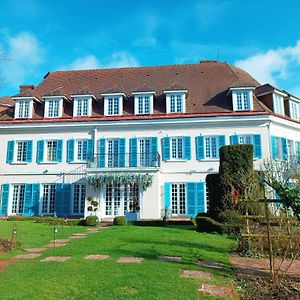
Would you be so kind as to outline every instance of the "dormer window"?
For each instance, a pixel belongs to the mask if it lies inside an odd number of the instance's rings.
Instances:
[[[135,92],[131,93],[134,95],[134,113],[137,114],[152,114],[153,112],[153,100],[154,92]]]
[[[291,97],[289,100],[289,106],[290,116],[292,119],[299,120],[300,118],[300,102],[297,98]]]
[[[63,99],[64,98],[52,97],[45,97],[45,106],[44,117],[47,118],[57,118],[62,117]]]
[[[231,88],[232,96],[233,111],[248,111],[253,110],[253,94],[252,89],[246,88]]]
[[[32,97],[31,99],[16,99],[15,112],[15,118],[32,118],[33,101]]]
[[[166,95],[166,113],[185,113],[185,101],[187,90],[180,90],[176,91],[164,91],[164,92]]]
[[[279,114],[284,115],[284,100],[283,95],[282,95],[278,93],[273,93],[273,109],[276,114]]]
[[[80,96],[75,95],[71,97],[75,98],[74,99],[73,115],[74,117],[81,116],[91,116],[92,110],[92,96],[87,95],[85,96],[78,95]]]
[[[123,111],[123,97],[126,95],[122,93],[123,94],[117,93],[119,94],[102,94],[103,97],[104,95],[104,115],[108,116],[121,115],[122,115]]]

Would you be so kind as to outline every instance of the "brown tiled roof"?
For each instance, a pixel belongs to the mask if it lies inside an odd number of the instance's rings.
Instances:
[[[186,88],[185,88],[181,85],[176,82],[174,83],[173,83],[164,90],[166,91],[181,90],[186,90]]]
[[[127,95],[128,99],[124,104],[123,116],[117,116],[113,119],[136,118],[141,118],[141,116],[133,116],[133,101],[132,92],[137,91],[156,91],[156,95],[154,99],[154,108],[153,115],[149,116],[143,116],[143,118],[167,118],[163,91],[170,89],[181,89],[188,90],[188,94],[186,100],[186,112],[185,116],[205,115],[217,115],[237,114],[232,111],[232,105],[231,96],[228,92],[230,87],[237,86],[258,87],[259,83],[246,72],[236,67],[223,62],[207,61],[202,61],[197,64],[192,64],[161,66],[85,70],[57,71],[49,72],[41,83],[32,90],[31,93],[40,97],[47,95],[60,88],[64,95],[87,94],[95,95],[100,100],[94,104],[92,116],[89,120],[102,119],[109,120],[112,118],[103,116],[103,103],[101,94],[110,93],[123,93]],[[254,97],[254,110],[250,114],[269,114],[270,110],[258,99]],[[63,119],[73,119],[72,114],[65,111]],[[43,116],[38,114],[33,115],[33,119],[43,119]],[[27,91],[17,95],[20,96],[26,95]],[[179,113],[178,117],[182,117],[184,115]],[[177,117],[173,113],[171,117]],[[68,110],[72,112],[72,108]]]
[[[5,106],[11,106],[15,105],[15,102],[11,97],[7,96],[2,96],[4,97],[0,97],[0,105]]]
[[[133,90],[132,92],[152,92],[155,91],[148,86],[149,85],[144,84],[141,85],[141,86]]]

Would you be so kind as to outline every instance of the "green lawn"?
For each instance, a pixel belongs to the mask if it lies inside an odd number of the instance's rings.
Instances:
[[[64,262],[52,262],[44,263],[39,260],[54,254],[54,250],[50,249],[43,253],[43,257],[32,260],[21,260],[14,264],[7,266],[4,272],[0,272],[1,292],[1,299],[160,299],[214,299],[210,297],[200,296],[197,290],[198,286],[205,281],[184,278],[180,278],[179,274],[181,269],[202,269],[194,264],[198,260],[208,260],[225,264],[224,270],[213,270],[211,284],[228,284],[233,283],[235,276],[228,261],[229,252],[235,245],[235,241],[223,236],[198,233],[193,230],[181,227],[171,228],[126,226],[128,227],[112,227],[95,234],[89,234],[88,238],[71,241],[67,246],[56,249],[55,255],[65,255],[72,256],[71,260]],[[30,222],[18,222],[18,239],[21,244],[21,249],[46,245],[53,237],[53,226],[49,226]],[[116,263],[116,259],[122,256],[133,256],[144,257],[145,261],[140,264],[122,264]],[[71,233],[86,231],[84,227],[59,227],[58,237],[68,237]],[[102,261],[87,261],[82,258],[89,254],[106,254],[110,255],[109,259]],[[157,261],[159,255],[182,256],[183,263]],[[0,235],[11,235],[12,222],[2,221],[0,225]],[[13,254],[1,255],[0,259],[13,256],[22,251],[14,249]]]

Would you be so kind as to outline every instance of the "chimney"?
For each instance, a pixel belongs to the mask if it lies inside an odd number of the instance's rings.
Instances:
[[[28,90],[33,90],[34,89],[34,85],[20,85],[20,93],[24,92]]]

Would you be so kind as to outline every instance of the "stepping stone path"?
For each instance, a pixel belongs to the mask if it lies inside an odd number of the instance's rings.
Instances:
[[[39,253],[47,250],[48,249],[44,247],[42,248],[33,248],[25,249],[26,252],[33,253]]]
[[[15,258],[18,259],[33,259],[38,257],[42,255],[41,253],[28,253],[26,254],[21,254],[16,256]]]
[[[196,264],[196,265],[210,268],[215,269],[223,269],[224,267],[225,266],[221,263],[212,262],[208,261],[198,261]]]
[[[181,257],[171,256],[159,256],[158,259],[163,261],[172,262],[182,262],[182,258]]]
[[[74,239],[80,239],[85,238],[88,236],[86,235],[82,236],[72,236],[69,238],[73,240]]]
[[[87,229],[87,232],[90,233],[96,233],[100,231],[97,229]]]
[[[69,256],[49,256],[51,257],[47,257],[41,260],[41,262],[63,262],[68,260],[72,258]]]
[[[85,256],[85,259],[88,260],[106,260],[109,256],[110,255],[105,255],[97,254],[95,255],[91,255]]]
[[[121,257],[116,261],[119,263],[140,263],[144,261],[144,258],[138,257]]]
[[[55,241],[53,240],[52,239],[51,243],[55,243],[53,242],[58,243],[67,243],[71,240],[69,239],[56,239]]]
[[[85,233],[75,233],[71,236],[78,236],[85,237],[88,235]]]
[[[66,243],[51,243],[46,246],[48,247],[53,248],[56,247],[54,248],[59,247],[65,246],[68,244]]]
[[[180,277],[186,278],[201,279],[207,280],[211,280],[211,273],[209,272],[193,270],[182,270],[180,274]]]
[[[236,295],[236,291],[231,287],[226,286],[212,285],[206,284],[202,284],[198,291],[205,294],[216,297],[228,297],[228,298],[233,296]]]

